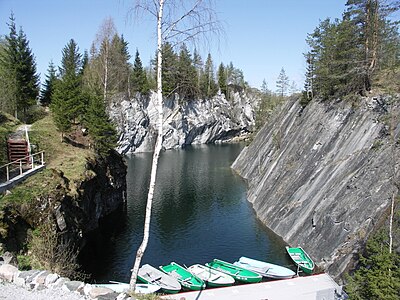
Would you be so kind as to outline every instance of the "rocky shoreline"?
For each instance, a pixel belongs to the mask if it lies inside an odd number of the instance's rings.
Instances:
[[[62,300],[66,299],[71,300],[86,299],[111,300],[135,299],[124,293],[119,294],[107,288],[97,286],[79,281],[73,281],[68,278],[62,277],[57,274],[46,271],[40,270],[19,271],[18,268],[10,264],[2,264],[0,267],[0,299],[13,299],[36,300],[43,299]]]

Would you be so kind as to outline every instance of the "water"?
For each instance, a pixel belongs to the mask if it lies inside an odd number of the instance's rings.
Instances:
[[[160,158],[156,189],[154,197],[149,243],[141,264],[148,263],[156,267],[174,261],[188,266],[194,263],[205,263],[217,258],[232,262],[242,256],[246,256],[282,265],[290,265],[289,260],[284,248],[284,242],[270,231],[257,220],[251,205],[246,198],[246,183],[230,169],[230,166],[240,152],[243,146],[239,144],[188,147],[184,150],[176,150],[163,152]],[[113,238],[93,238],[94,243],[89,255],[84,259],[86,271],[91,272],[96,282],[112,280],[128,282],[137,249],[142,240],[144,217],[152,155],[151,153],[143,153],[128,158],[127,193],[128,202],[126,215],[117,217],[118,221],[109,222],[106,226],[108,233],[113,230]]]

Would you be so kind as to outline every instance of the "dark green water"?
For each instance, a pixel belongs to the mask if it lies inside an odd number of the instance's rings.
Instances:
[[[217,258],[232,262],[243,256],[264,260],[282,265],[290,264],[282,241],[258,221],[250,204],[246,199],[246,183],[229,168],[244,146],[238,144],[188,147],[184,150],[176,150],[163,152],[160,158],[156,189],[154,198],[149,243],[141,264],[148,263],[156,267],[174,261],[188,266],[194,263],[205,263]],[[143,225],[152,154],[144,153],[127,158],[128,169],[127,184],[128,188],[127,195],[128,199],[127,210],[125,217],[117,216],[120,222],[112,222],[106,226],[113,231],[113,237],[101,240],[97,239],[95,248],[85,260],[87,272],[91,272],[96,281],[118,280],[128,282],[137,249],[143,237]],[[115,226],[119,223],[123,226]]]

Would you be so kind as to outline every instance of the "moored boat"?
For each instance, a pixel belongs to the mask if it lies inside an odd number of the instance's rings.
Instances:
[[[296,276],[296,273],[289,269],[281,266],[270,263],[257,260],[245,257],[240,257],[239,261],[235,262],[234,265],[244,268],[257,273],[264,277],[275,279],[287,279]]]
[[[308,274],[312,274],[314,267],[314,263],[310,257],[305,251],[302,247],[293,247],[293,248],[286,246],[286,250],[289,255],[293,261],[304,273]]]
[[[215,259],[211,262],[206,264],[206,266],[211,267],[211,268],[222,272],[231,276],[236,280],[246,283],[256,283],[261,281],[262,277],[261,275],[254,272],[232,264],[218,259]]]
[[[145,283],[158,285],[163,292],[172,294],[177,293],[181,290],[181,285],[174,277],[170,276],[156,268],[148,264],[145,264],[139,269],[138,274],[138,279]]]
[[[195,264],[187,268],[187,270],[201,279],[206,282],[207,285],[211,287],[216,287],[229,286],[234,284],[235,283],[235,279],[231,276],[220,271],[210,268],[210,267],[198,264]]]
[[[172,262],[169,264],[164,266],[160,266],[160,269],[164,272],[173,277],[177,279],[183,287],[184,287],[191,290],[199,290],[204,289],[206,285],[205,284],[203,280],[199,278],[195,275],[191,273],[185,268],[174,262]]]

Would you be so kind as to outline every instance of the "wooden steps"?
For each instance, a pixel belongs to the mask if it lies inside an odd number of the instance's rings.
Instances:
[[[28,164],[29,162],[29,155],[28,144],[26,140],[24,139],[15,139],[9,138],[7,142],[8,148],[8,157],[10,162],[13,162],[19,159],[22,159],[22,163],[24,164]]]

